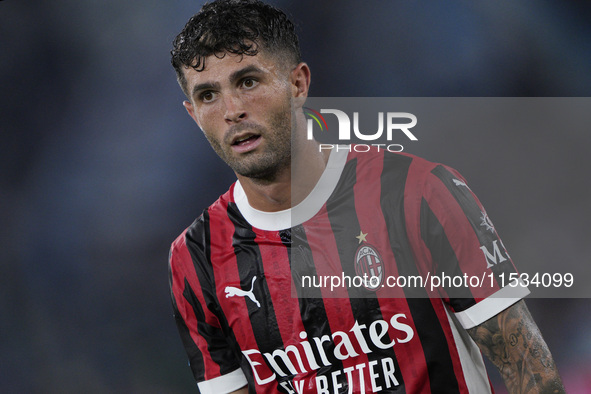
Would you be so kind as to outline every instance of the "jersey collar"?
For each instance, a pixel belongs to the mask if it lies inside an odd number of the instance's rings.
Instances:
[[[252,226],[259,229],[269,231],[277,231],[291,228],[305,222],[313,217],[322,207],[326,202],[334,190],[339,180],[347,159],[348,151],[344,150],[337,151],[333,150],[330,155],[325,169],[315,187],[303,201],[293,208],[276,212],[269,212],[261,211],[251,207],[244,191],[239,181],[236,181],[233,193],[234,200],[241,214],[248,222]]]

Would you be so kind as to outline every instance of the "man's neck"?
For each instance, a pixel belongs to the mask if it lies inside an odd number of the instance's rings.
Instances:
[[[319,152],[317,143],[313,141],[307,141],[311,146],[304,147],[296,157],[292,157],[291,163],[278,173],[272,181],[263,181],[237,175],[246,195],[250,206],[255,209],[267,212],[275,212],[289,209],[298,204],[306,198],[314,188],[323,173],[331,151]]]

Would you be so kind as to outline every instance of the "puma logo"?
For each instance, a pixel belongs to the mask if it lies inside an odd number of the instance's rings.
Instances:
[[[251,288],[249,291],[245,291],[241,289],[234,287],[228,286],[225,288],[226,298],[237,296],[243,297],[247,297],[252,301],[260,308],[260,304],[255,297],[253,291],[254,287],[254,283],[256,279],[255,275],[252,280]]]

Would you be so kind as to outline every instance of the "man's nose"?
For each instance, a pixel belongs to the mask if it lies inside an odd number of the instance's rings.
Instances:
[[[235,123],[241,121],[245,119],[247,115],[243,105],[244,105],[243,101],[235,95],[226,95],[224,98],[225,112],[224,116],[225,120],[229,123]]]

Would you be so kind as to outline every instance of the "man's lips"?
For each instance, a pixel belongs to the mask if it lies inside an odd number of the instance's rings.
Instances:
[[[238,136],[234,138],[231,145],[233,150],[238,153],[245,153],[249,151],[253,150],[260,144],[261,140],[260,135],[248,133]]]
[[[231,145],[239,145],[253,138],[259,137],[258,136],[258,135],[251,133],[243,133],[232,138]]]

